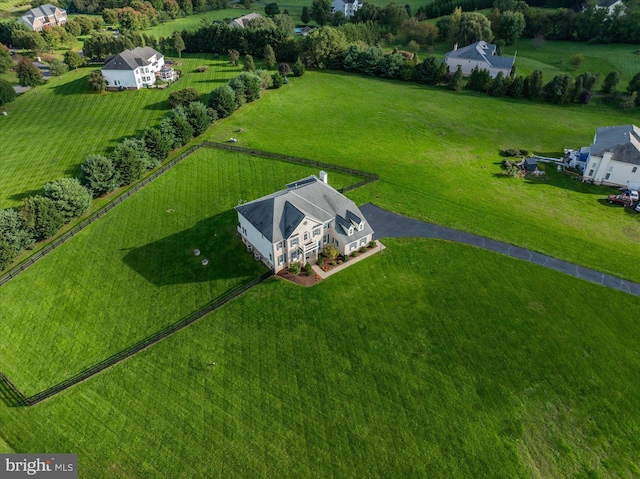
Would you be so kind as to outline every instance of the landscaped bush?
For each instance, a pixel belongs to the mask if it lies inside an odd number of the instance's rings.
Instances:
[[[356,251],[354,251],[350,253],[350,257],[354,258],[358,256],[358,252]]]
[[[500,155],[507,157],[515,157],[519,155],[519,150],[512,148],[511,149],[501,150],[500,151]]]
[[[298,262],[293,262],[295,263],[291,263],[289,267],[289,271],[294,274],[297,275],[300,273],[301,269],[301,264]]]
[[[228,82],[229,87],[234,91],[236,99],[236,104],[240,105],[245,102],[248,103],[259,99],[262,89],[262,81],[261,77],[251,72],[243,72]]]
[[[331,260],[335,259],[338,255],[339,253],[335,246],[331,245],[326,245],[323,249],[321,254]]]
[[[365,246],[361,246],[363,247],[359,248],[359,252],[361,253],[365,253],[367,251],[367,247]]]
[[[272,84],[274,89],[278,89],[282,86],[284,82],[284,78],[282,76],[279,72],[275,72],[272,76]]]
[[[305,270],[307,274],[307,275],[311,276],[313,271],[312,268],[312,266],[308,261],[305,265]]]
[[[375,240],[371,240],[373,241],[370,241],[368,246],[370,247],[368,248],[375,248],[377,246],[377,242]]]

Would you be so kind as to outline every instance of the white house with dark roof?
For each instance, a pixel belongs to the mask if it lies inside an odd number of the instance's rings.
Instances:
[[[61,26],[68,22],[67,11],[51,4],[45,4],[32,9],[25,13],[18,21],[28,26],[31,31],[42,31],[43,28],[49,26]]]
[[[332,4],[331,13],[333,14],[340,11],[347,17],[353,17],[358,10],[363,7],[363,2],[359,0],[333,0]]]
[[[372,241],[373,231],[356,204],[328,185],[326,173],[320,172],[322,180],[314,175],[286,185],[286,189],[241,205],[235,208],[238,214],[238,231],[248,250],[277,273],[294,262],[314,262],[323,248],[330,244],[336,247],[340,254],[347,255]]]
[[[173,69],[165,64],[164,56],[152,48],[148,47],[135,47],[137,48],[127,50],[107,60],[101,71],[107,83],[107,89],[111,90],[126,89],[139,89],[143,87],[155,85],[156,78],[171,82],[176,80],[177,75]]]
[[[640,183],[640,129],[634,125],[627,125],[597,128],[593,143],[589,146],[589,155],[585,163],[583,174],[583,181],[590,181],[596,184],[601,184],[626,187],[631,182]]]
[[[596,6],[596,8],[601,9],[607,9],[607,15],[613,15],[617,7],[623,15],[625,7],[621,0],[600,0]]]
[[[452,50],[445,55],[445,60],[450,72],[455,72],[460,66],[464,76],[469,76],[474,68],[483,69],[488,71],[493,79],[501,72],[507,77],[510,73],[515,61],[515,57],[496,55],[496,44],[489,44],[484,41],[480,41],[458,49],[457,43]]]
[[[235,19],[228,23],[229,28],[244,28],[248,27],[251,21],[257,18],[263,18],[260,14],[254,12]]]

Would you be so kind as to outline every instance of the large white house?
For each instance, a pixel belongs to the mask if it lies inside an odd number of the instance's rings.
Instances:
[[[625,8],[624,3],[620,0],[600,0],[596,6],[597,9],[606,9],[608,16],[616,14],[616,10],[619,10],[620,14],[624,15]]]
[[[60,26],[65,24],[68,20],[66,10],[62,9],[51,4],[43,4],[41,6],[31,9],[20,18],[19,22],[28,26],[31,31],[42,31],[43,28],[49,26]]]
[[[173,69],[165,64],[164,56],[152,48],[148,47],[135,47],[137,48],[127,50],[107,60],[101,71],[107,83],[107,90],[130,89],[139,89],[143,87],[154,85],[157,78],[168,82],[175,81],[177,75]]]
[[[238,231],[248,250],[277,273],[294,262],[314,262],[323,248],[330,244],[336,247],[340,254],[347,255],[361,247],[367,245],[372,239],[373,231],[355,203],[328,185],[326,172],[320,172],[320,178],[311,176],[287,185],[286,189],[241,205],[235,208],[238,214]]]
[[[488,71],[493,79],[501,72],[507,77],[510,73],[515,61],[515,57],[496,55],[496,44],[489,44],[484,41],[480,41],[459,49],[456,43],[454,49],[445,55],[445,60],[450,72],[455,72],[459,66],[465,76],[470,75],[474,68],[483,69]]]
[[[332,4],[331,13],[333,14],[340,11],[347,17],[353,17],[358,10],[363,7],[363,2],[359,0],[333,0]]]
[[[600,184],[626,187],[631,182],[640,184],[640,129],[634,125],[628,125],[597,128],[593,143],[589,146],[589,153],[584,166],[583,181],[590,181],[596,184]]]

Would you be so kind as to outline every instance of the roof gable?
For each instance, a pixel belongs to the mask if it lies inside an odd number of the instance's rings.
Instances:
[[[126,50],[115,56],[107,60],[103,68],[105,70],[134,70],[141,66],[147,66],[152,64],[152,59],[155,57],[158,61],[163,55],[149,47],[136,47],[136,48]]]
[[[486,63],[489,67],[511,69],[515,60],[514,57],[496,55],[496,44],[489,44],[484,41],[479,41],[461,48],[457,48],[447,53],[445,57],[447,59],[452,58]]]
[[[594,142],[590,148],[591,155],[602,157],[607,151],[613,155],[613,160],[627,163],[640,164],[640,129],[633,124],[618,126],[597,128]]]

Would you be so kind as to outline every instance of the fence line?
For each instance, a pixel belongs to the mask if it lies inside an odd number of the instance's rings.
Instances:
[[[241,295],[273,275],[273,271],[268,271],[259,277],[239,287],[174,324],[170,325],[148,337],[143,339],[114,355],[101,361],[73,376],[43,391],[27,397],[14,388],[26,405],[32,406],[65,390],[127,359],[182,329]]]
[[[79,232],[91,224],[155,179],[175,166],[203,146],[203,145],[201,143],[192,147],[188,150],[163,166],[137,184],[126,191],[111,202],[101,208],[40,250],[32,255],[0,277],[0,287],[25,270],[46,255],[63,244],[74,236]]]
[[[194,146],[159,169],[78,224],[36,253],[25,260],[0,278],[0,287],[61,245],[155,179],[169,170],[202,147],[231,151],[303,165],[315,167],[362,177],[363,181],[341,188],[339,192],[346,192],[378,180],[377,174],[312,160],[227,144],[204,141]],[[227,303],[272,276],[274,272],[270,271],[241,286],[179,321],[141,340],[116,354],[45,390],[29,397],[25,397],[9,380],[1,371],[0,379],[6,383],[21,405],[32,406],[67,389],[132,356],[189,325]]]
[[[344,173],[365,178],[361,182],[342,188],[339,191],[343,193],[365,185],[378,180],[379,176],[377,174],[323,162],[288,155],[284,155],[255,149],[238,146],[233,144],[210,142],[205,140],[201,144],[206,147],[211,148],[242,153],[254,156],[263,157],[308,166],[312,166],[337,172]]]
[[[6,397],[5,400],[9,405],[11,407],[23,406],[28,404],[28,400],[17,388],[8,378],[7,376],[0,372],[0,383],[4,382],[8,388],[8,393],[10,397]]]

